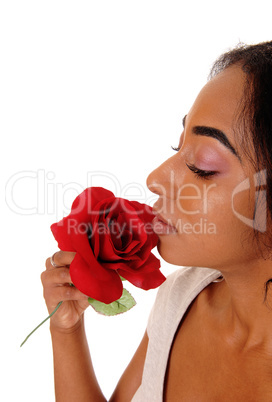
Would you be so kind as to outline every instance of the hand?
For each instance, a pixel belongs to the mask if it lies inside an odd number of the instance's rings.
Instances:
[[[50,319],[51,325],[51,330],[54,329],[64,331],[71,331],[81,322],[85,309],[89,306],[88,297],[82,293],[75,287],[71,286],[72,282],[69,272],[69,267],[76,253],[59,251],[54,256],[54,262],[61,267],[56,268],[52,265],[49,257],[46,261],[46,270],[41,275],[41,279],[44,290],[44,296],[47,307],[50,314],[56,307],[59,302],[63,300],[63,302],[59,309]]]

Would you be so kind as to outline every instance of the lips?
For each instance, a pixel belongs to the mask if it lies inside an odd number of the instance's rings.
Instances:
[[[153,211],[155,214],[155,218],[153,219],[152,224],[154,232],[158,235],[164,235],[177,233],[177,229],[172,225],[167,222],[160,214],[156,213],[157,212],[153,210]]]

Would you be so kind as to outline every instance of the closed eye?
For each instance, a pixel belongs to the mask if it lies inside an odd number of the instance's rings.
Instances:
[[[194,165],[186,163],[186,165],[188,168],[190,170],[195,174],[197,178],[200,178],[208,180],[210,178],[218,173],[217,171],[211,171],[203,170],[198,168]],[[175,147],[171,146],[171,147],[174,151],[179,152],[181,148],[179,147]]]
[[[203,170],[198,168],[194,165],[186,163],[186,165],[188,168],[190,170],[195,174],[197,178],[207,179],[205,180],[207,180],[219,172],[215,171],[211,171]]]

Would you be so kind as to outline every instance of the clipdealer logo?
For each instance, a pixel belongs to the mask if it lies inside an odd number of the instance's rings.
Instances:
[[[250,182],[249,178],[247,178],[236,186],[232,194],[232,210],[236,217],[248,226],[254,229],[263,233],[266,231],[267,225],[267,191],[260,187],[266,186],[267,180],[266,169],[254,174],[254,187],[259,189],[255,193],[255,201],[254,218],[252,219],[244,216],[240,213],[235,210],[234,203],[234,199],[236,195],[246,190],[250,190]]]
[[[86,172],[86,184],[71,182],[64,183],[56,180],[56,172],[41,169],[32,171],[28,170],[19,171],[15,173],[7,180],[5,188],[5,201],[8,208],[14,213],[21,215],[52,215],[57,221],[70,212],[73,200],[87,187],[103,187],[113,192],[116,197],[120,197],[126,199],[132,199],[141,203],[152,205],[157,197],[153,194],[149,195],[145,186],[140,183],[132,182],[122,185],[118,178],[110,172],[102,171],[92,171]]]
[[[64,184],[56,181],[56,176],[54,172],[49,172],[41,169],[36,171],[20,171],[10,177],[6,184],[6,189],[5,193],[6,203],[10,210],[17,214],[24,215],[41,215],[45,214],[54,215],[56,219],[61,219],[63,215],[69,212],[71,201],[80,193],[84,190],[84,187],[78,183],[72,182]],[[235,197],[241,192],[250,190],[251,186],[249,178],[247,178],[237,185],[233,191],[231,197],[231,207],[235,216],[246,225],[263,233],[267,230],[267,193],[264,187],[267,183],[267,176],[266,169],[254,174],[253,180],[255,189],[255,208],[253,220],[247,217],[235,209]],[[208,208],[208,193],[217,185],[213,184],[207,186],[204,184],[202,191],[199,187],[192,184],[187,184],[181,187],[178,192],[178,196],[174,198],[174,177],[171,176],[171,180],[169,182],[171,186],[171,198],[170,213],[174,212],[174,204],[185,215],[195,215],[201,213],[207,218]],[[147,199],[146,189],[141,185],[134,182],[122,187],[117,178],[108,172],[94,171],[96,172],[87,172],[87,186],[101,186],[100,182],[120,197],[133,199],[142,202],[153,205],[157,198],[157,194],[152,194],[151,198]],[[181,227],[185,233],[199,231],[199,226],[203,227],[202,233],[216,234],[215,224],[203,219],[196,228],[189,228],[182,222]],[[167,198],[166,188],[156,183],[163,200]],[[185,208],[186,201],[193,205],[194,201],[202,201],[198,206],[199,209],[190,208],[189,203],[189,209]],[[160,206],[162,211],[169,206],[164,204]],[[21,198],[26,194],[26,202]]]

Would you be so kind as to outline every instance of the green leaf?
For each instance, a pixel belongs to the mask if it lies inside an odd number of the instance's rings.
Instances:
[[[136,302],[129,292],[125,289],[123,289],[123,293],[120,299],[117,300],[109,304],[106,304],[96,300],[89,297],[88,301],[89,301],[90,305],[99,313],[107,316],[111,316],[126,312],[136,305]]]

